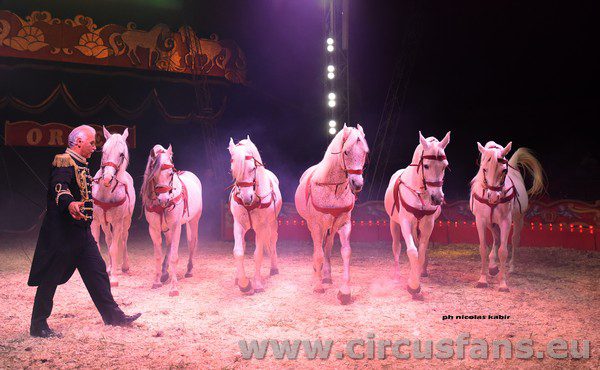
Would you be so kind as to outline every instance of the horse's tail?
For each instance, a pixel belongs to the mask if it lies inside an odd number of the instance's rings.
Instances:
[[[522,166],[533,178],[533,183],[530,189],[526,190],[529,197],[542,194],[546,191],[546,180],[544,171],[541,164],[529,149],[525,148],[519,148],[511,157],[509,161],[509,165],[516,169],[518,165]]]
[[[111,46],[113,50],[115,56],[118,56],[124,54],[126,47],[122,39],[121,34],[115,33],[114,33],[109,36],[109,43]]]

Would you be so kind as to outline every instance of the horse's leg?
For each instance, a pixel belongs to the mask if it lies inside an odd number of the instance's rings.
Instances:
[[[268,232],[268,227],[265,228],[263,225],[259,225],[257,229],[255,226],[255,240],[254,263],[254,279],[253,285],[255,293],[264,292],[264,286],[262,282],[261,272],[261,268],[264,254],[264,249],[266,244],[270,240],[270,236]]]
[[[101,229],[100,222],[95,218],[94,218],[91,224],[91,232],[93,237],[97,244],[98,249],[99,247],[99,251],[101,254],[100,237],[100,227]]]
[[[198,228],[199,218],[196,218],[189,221],[186,225],[186,234],[188,245],[189,253],[189,257],[187,266],[187,270],[185,276],[187,278],[193,276],[192,269],[193,271],[193,260],[195,252],[197,247],[198,235]]]
[[[171,273],[171,285],[169,293],[169,296],[175,296],[179,295],[178,287],[177,270],[177,266],[179,257],[178,254],[178,249],[180,240],[182,225],[178,219],[169,229],[170,239],[170,244],[169,269]]]
[[[276,217],[275,220],[271,222],[270,229],[271,227],[270,236],[270,241],[269,239],[270,247],[269,249],[270,253],[270,264],[271,262],[270,274],[271,276],[279,274],[278,265],[277,247],[278,235],[278,223]]]
[[[328,229],[326,233],[325,241],[324,246],[324,259],[323,270],[322,272],[323,276],[322,283],[327,284],[332,284],[331,271],[331,257],[335,234],[332,231],[332,229]]]
[[[122,235],[121,242],[120,251],[122,251],[123,259],[122,268],[121,268],[123,273],[128,273],[130,268],[128,254],[127,246],[129,233],[129,229],[131,224],[131,218],[129,218],[124,221],[124,226],[122,230]]]
[[[401,237],[402,237],[400,225],[396,222],[390,219],[390,230],[392,237],[392,249],[394,257],[394,275],[393,280],[400,283],[400,266],[401,244]]]
[[[492,234],[493,238],[493,242],[489,257],[489,274],[492,276],[496,276],[499,272],[497,262],[498,254],[498,250],[500,242],[500,230],[497,224],[492,224],[491,229]]]
[[[513,228],[512,241],[511,239],[512,249],[511,256],[509,264],[509,273],[514,272],[515,256],[515,250],[519,247],[520,243],[521,232],[524,225],[524,220],[522,214],[517,214],[513,217],[513,221],[514,225]]]
[[[107,271],[107,272],[110,276],[110,272],[112,269],[112,259],[110,255],[110,247],[112,244],[113,237],[113,233],[111,227],[112,226],[108,223],[101,222],[100,224],[101,228],[104,233],[105,237],[105,241],[107,246],[108,259],[108,263],[106,263]]]
[[[480,217],[476,217],[476,224],[479,240],[480,241],[479,246],[482,266],[481,267],[481,272],[480,277],[476,285],[477,288],[483,288],[488,286],[487,278],[488,268],[488,256],[485,231],[486,231],[486,221]]]
[[[419,274],[420,276],[419,254],[412,235],[412,226],[410,220],[405,219],[400,222],[401,231],[407,247],[407,254],[410,264],[410,270],[408,279],[407,290],[411,295],[413,299],[418,300],[422,299]]]
[[[433,220],[429,221],[424,221],[420,223],[420,236],[418,240],[419,245],[418,247],[419,257],[420,277],[428,277],[427,268],[427,250],[429,245],[429,241],[431,234],[433,230],[434,224]]]
[[[343,271],[342,282],[340,286],[338,294],[338,298],[343,305],[351,303],[351,293],[349,285],[350,281],[350,275],[349,271],[351,252],[351,248],[349,240],[351,232],[351,221],[347,221],[345,224],[340,227],[338,231],[340,239],[341,247],[341,254],[343,262]],[[333,235],[331,238],[333,239]]]
[[[161,275],[163,258],[162,253],[162,244],[161,225],[154,226],[149,221],[149,233],[151,237],[153,244],[154,249],[155,269],[155,275],[152,287],[154,289],[158,288],[162,286],[161,279],[160,281]]]
[[[508,273],[506,264],[508,255],[508,239],[510,231],[512,218],[510,217],[501,221],[500,228],[500,246],[498,251],[500,262],[499,285],[499,291],[508,292],[509,290],[507,283],[508,277]]]
[[[323,233],[320,225],[312,224],[310,228],[311,235],[313,242],[313,278],[314,280],[313,291],[317,293],[324,293],[325,291],[322,284],[322,269],[324,257],[323,246]]]
[[[234,247],[233,252],[236,264],[236,282],[241,292],[247,295],[250,295],[254,293],[251,281],[247,279],[244,267],[244,262],[245,242],[244,238],[247,231],[243,227],[240,223],[234,220]]]
[[[165,239],[166,251],[162,263],[161,277],[160,280],[163,284],[168,281],[170,275],[169,270],[169,266],[170,256],[172,248],[171,249],[172,238],[173,234],[170,231],[171,229],[167,227],[168,231],[164,233]],[[173,273],[173,271],[170,272]],[[161,227],[162,229],[162,224]]]
[[[121,223],[117,221],[117,223],[113,225],[112,233],[113,231],[112,240],[109,249],[110,260],[109,269],[109,275],[110,285],[114,287],[118,286],[118,281],[116,275],[116,271],[118,264],[119,246],[120,248],[122,238],[123,228]]]

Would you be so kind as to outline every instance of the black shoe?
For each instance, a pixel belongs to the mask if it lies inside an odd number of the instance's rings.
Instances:
[[[125,326],[129,325],[134,321],[138,319],[141,315],[141,313],[137,313],[133,315],[124,315],[121,317],[112,321],[112,322],[108,323],[108,325],[119,326]]]
[[[55,337],[56,338],[62,338],[62,334],[59,333],[54,331],[48,327],[42,328],[36,328],[32,327],[31,329],[30,327],[30,334],[32,337],[51,338]]]

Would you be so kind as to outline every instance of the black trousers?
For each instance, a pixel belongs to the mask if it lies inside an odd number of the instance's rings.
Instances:
[[[81,247],[76,253],[74,260],[75,266],[79,272],[86,287],[105,324],[109,324],[121,318],[124,314],[115,302],[110,289],[110,284],[105,263],[99,251],[96,243],[90,231],[88,231],[85,241]],[[47,327],[47,319],[51,313],[53,305],[53,300],[57,286],[56,279],[47,278],[43,280],[37,289],[35,297],[32,315],[31,326],[37,328],[42,328]],[[65,268],[64,264],[56,263],[51,267],[55,270],[50,273],[59,275],[62,274]]]

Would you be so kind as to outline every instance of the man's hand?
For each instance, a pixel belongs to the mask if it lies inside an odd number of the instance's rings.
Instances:
[[[84,219],[85,217],[81,212],[81,207],[83,206],[83,202],[76,202],[74,201],[69,204],[68,208],[69,212],[74,219],[77,220]]]

